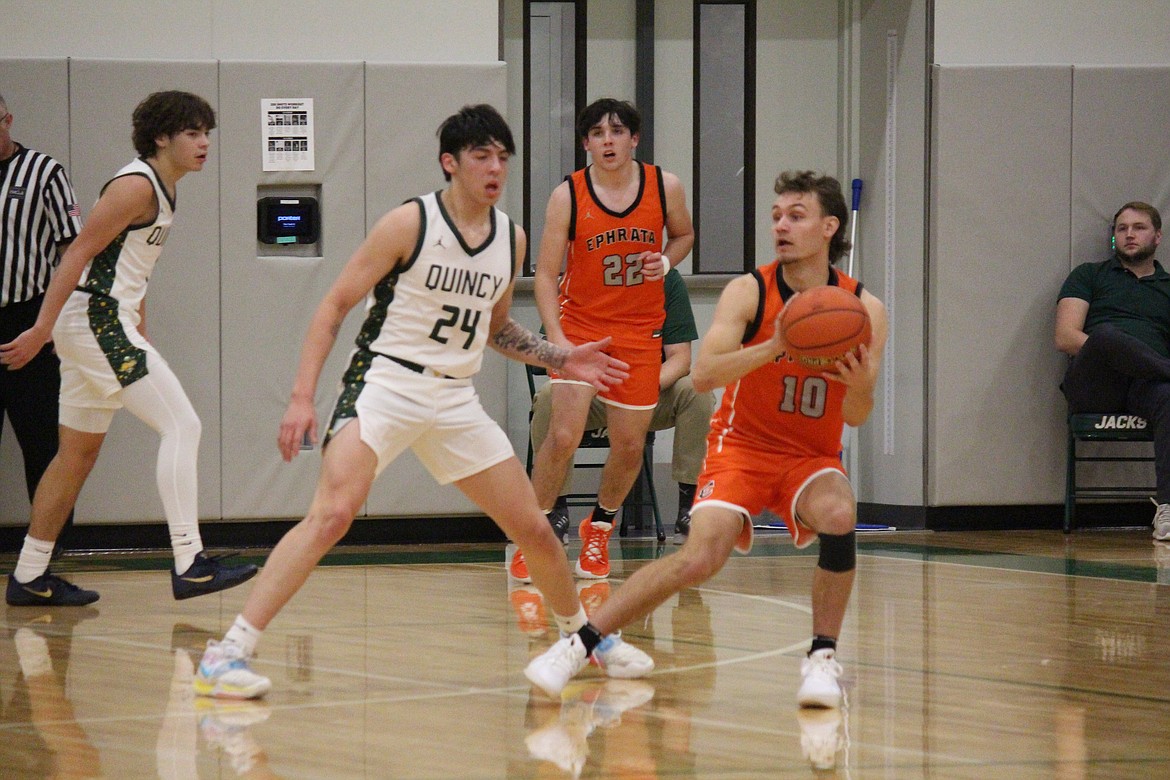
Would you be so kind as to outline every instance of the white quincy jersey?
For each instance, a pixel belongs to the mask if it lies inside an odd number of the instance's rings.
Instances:
[[[103,250],[91,260],[83,273],[79,288],[94,297],[116,301],[120,315],[127,318],[130,326],[137,326],[139,321],[139,306],[145,294],[150,275],[165,243],[173,220],[175,203],[171,199],[154,170],[146,161],[140,158],[123,167],[105,186],[117,178],[130,175],[144,176],[154,187],[158,203],[158,214],[152,222],[128,226]]]
[[[417,204],[421,213],[421,230],[414,252],[404,265],[379,281],[368,296],[367,315],[356,342],[360,349],[411,363],[457,379],[469,377],[479,370],[490,327],[492,309],[510,285],[516,266],[516,229],[508,216],[498,209],[491,209],[491,233],[479,247],[469,247],[443,206],[437,192],[408,201]]]

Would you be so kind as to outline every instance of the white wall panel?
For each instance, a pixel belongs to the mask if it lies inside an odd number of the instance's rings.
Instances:
[[[224,516],[233,518],[300,517],[310,504],[320,465],[319,449],[299,456],[290,464],[283,463],[276,446],[277,428],[287,405],[305,333],[314,310],[365,233],[364,76],[362,63],[280,63],[222,62],[221,67],[221,150],[223,169],[221,237],[223,258],[222,291],[222,346],[224,494]],[[256,233],[256,189],[261,185],[321,186],[321,257],[258,256]],[[310,98],[314,100],[316,153],[314,171],[263,172],[260,100],[264,98]],[[315,400],[323,433],[360,319],[360,308],[352,312],[322,373]]]
[[[1076,67],[1073,74],[1072,192],[1072,265],[1100,261],[1106,257],[1113,215],[1122,204],[1134,200],[1149,202],[1161,211],[1164,220],[1170,219],[1170,166],[1166,162],[1166,132],[1170,125],[1170,67],[1098,68]],[[1163,265],[1170,263],[1165,241],[1160,257]]]
[[[1056,503],[1062,498],[1064,401],[1057,387],[1065,360],[1053,347],[1053,320],[1057,291],[1068,271],[1072,70],[1066,67],[938,68],[935,74],[929,330],[930,506]]]

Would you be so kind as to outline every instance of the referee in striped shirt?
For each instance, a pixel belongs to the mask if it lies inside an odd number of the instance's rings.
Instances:
[[[51,275],[66,247],[79,234],[81,223],[76,195],[62,165],[51,157],[14,142],[10,133],[14,118],[0,94],[0,344],[10,341],[35,323]],[[0,427],[6,414],[22,451],[28,495],[31,503],[36,487],[58,448],[58,400],[60,383],[59,364],[50,342],[30,363],[15,371],[0,366]],[[72,525],[72,513],[65,528]]]

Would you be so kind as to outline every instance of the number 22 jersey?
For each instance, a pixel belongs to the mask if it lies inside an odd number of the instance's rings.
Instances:
[[[661,251],[664,244],[666,212],[665,192],[661,168],[640,162],[640,188],[634,202],[621,213],[612,211],[599,202],[589,177],[589,168],[578,170],[566,178],[571,188],[571,208],[567,265],[560,286],[561,329],[576,343],[612,336],[614,345],[644,347],[660,336],[665,310],[664,288],[661,280],[652,282],[644,280],[637,256],[646,251]]]

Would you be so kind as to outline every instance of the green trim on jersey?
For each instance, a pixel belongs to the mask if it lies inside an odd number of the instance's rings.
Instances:
[[[374,301],[360,330],[356,340],[356,345],[362,350],[367,350],[380,333],[388,313],[388,308],[395,296],[395,290],[400,274],[399,270],[395,270],[383,277],[373,288]]]
[[[115,299],[105,294],[91,293],[87,309],[88,320],[91,331],[121,386],[126,387],[146,376],[148,372],[146,352],[132,343],[129,339],[119,318],[119,306]]]
[[[344,375],[342,381],[343,388],[337,401],[323,444],[327,444],[331,438],[340,428],[339,421],[348,420],[357,416],[356,407],[356,402],[366,384],[365,377],[366,372],[370,367],[376,354],[363,347],[356,350]]]
[[[116,266],[131,228],[126,228],[110,244],[93,258],[84,284],[79,287],[89,292],[109,296],[113,288],[116,275]]]

